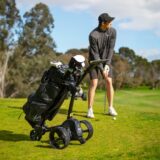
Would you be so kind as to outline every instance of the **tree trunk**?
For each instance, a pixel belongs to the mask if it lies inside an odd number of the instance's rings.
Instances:
[[[0,97],[3,98],[5,97],[5,80],[7,72],[8,67],[8,63],[10,55],[10,54],[11,53],[6,51],[4,55],[4,61],[3,63],[3,59],[2,59],[0,71]]]

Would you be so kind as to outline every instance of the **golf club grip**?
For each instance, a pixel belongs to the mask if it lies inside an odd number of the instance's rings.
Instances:
[[[101,63],[105,63],[110,59],[100,59],[96,60],[90,61],[90,63],[89,67],[85,70],[83,74],[77,83],[77,87],[79,85],[86,75],[88,73],[97,66]],[[103,76],[102,72],[101,70],[101,73]]]

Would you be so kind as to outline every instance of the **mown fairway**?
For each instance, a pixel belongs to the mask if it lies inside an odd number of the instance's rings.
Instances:
[[[94,130],[94,134],[92,138],[83,145],[76,141],[71,141],[69,146],[63,150],[59,150],[51,148],[48,141],[48,133],[45,134],[40,141],[30,141],[29,134],[31,128],[24,119],[24,114],[18,119],[19,115],[22,113],[21,106],[25,103],[26,99],[0,99],[0,160],[159,160],[160,158],[160,90],[124,90],[115,92],[115,107],[119,114],[117,120],[113,120],[111,116],[105,115],[103,114],[104,92],[97,92],[96,95],[94,110],[96,119],[86,119],[87,101],[77,100],[75,101],[74,110],[74,117],[80,120],[85,119],[92,123]],[[61,108],[60,112],[51,122],[47,122],[48,126],[60,124],[65,120],[69,101],[67,99]]]

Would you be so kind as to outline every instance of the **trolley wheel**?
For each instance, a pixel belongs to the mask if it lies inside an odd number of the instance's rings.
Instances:
[[[82,137],[81,137],[78,139],[81,144],[82,144],[86,143],[86,139]]]
[[[41,139],[42,135],[39,134],[35,131],[37,130],[31,130],[30,135],[30,139],[34,141],[39,141]]]
[[[84,144],[84,141],[89,140],[93,135],[93,128],[91,124],[90,122],[89,124],[89,122],[85,120],[81,120],[80,123],[81,128],[83,133],[82,135],[83,141],[82,141]],[[81,144],[81,141],[80,142]]]
[[[69,134],[66,129],[60,126],[56,127],[55,127],[51,129],[49,137],[50,139],[50,143],[53,148],[62,149],[68,146],[69,142],[70,142],[70,138]]]

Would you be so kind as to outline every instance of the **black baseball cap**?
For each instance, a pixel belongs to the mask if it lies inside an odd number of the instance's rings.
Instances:
[[[115,17],[111,17],[108,13],[101,13],[103,14],[99,15],[98,20],[100,22],[110,22],[115,19]]]

